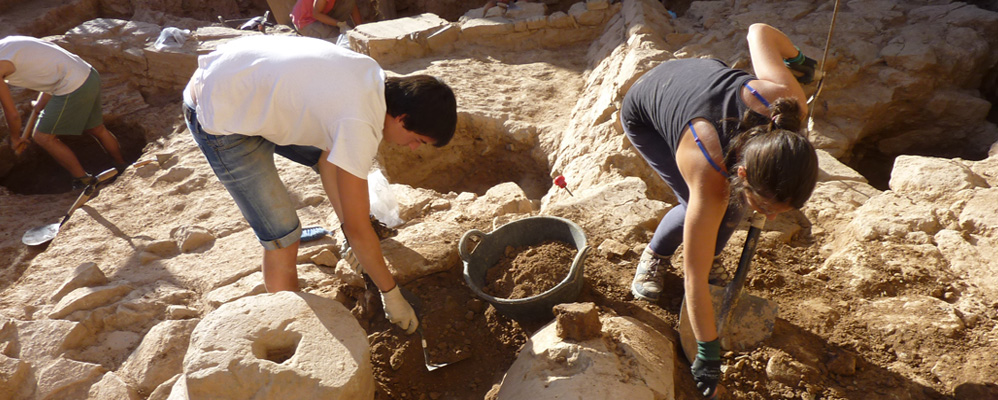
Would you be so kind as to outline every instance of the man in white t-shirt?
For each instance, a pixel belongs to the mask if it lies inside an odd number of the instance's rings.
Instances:
[[[73,189],[83,189],[86,185],[96,183],[96,179],[86,172],[71,149],[58,139],[56,135],[78,135],[85,133],[95,138],[110,156],[119,173],[126,167],[117,138],[104,126],[101,105],[101,82],[98,72],[86,61],[54,44],[36,38],[24,36],[9,36],[0,40],[0,99],[10,133],[11,145],[16,154],[20,154],[29,144],[28,138],[21,138],[22,122],[7,84],[42,92],[39,101],[33,105],[34,111],[39,113],[37,124],[27,128],[34,131],[30,138],[49,153],[73,178]]]
[[[380,291],[388,319],[412,334],[419,324],[410,304],[403,298],[383,258],[379,240],[371,224],[367,179],[381,140],[415,149],[424,143],[442,147],[453,137],[457,119],[455,98],[451,88],[437,78],[425,75],[388,78],[375,60],[319,39],[287,36],[252,36],[229,41],[210,54],[199,57],[198,67],[184,91],[184,113],[189,129],[221,182],[227,188],[264,247],[262,268],[267,291],[298,290],[296,263],[302,228],[289,194],[278,176],[273,157],[274,152],[317,170],[354,255]]]

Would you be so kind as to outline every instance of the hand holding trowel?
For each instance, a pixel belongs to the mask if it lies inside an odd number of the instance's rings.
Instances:
[[[27,121],[23,126],[23,131],[20,137],[20,141],[13,149],[16,156],[19,156],[27,148],[30,143],[30,140],[33,135],[36,122],[40,112],[36,107],[36,104],[42,100],[44,93],[39,93],[37,100],[31,102],[32,110]]]

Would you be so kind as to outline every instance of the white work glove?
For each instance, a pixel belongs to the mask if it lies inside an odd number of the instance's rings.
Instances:
[[[348,243],[344,243],[340,254],[340,258],[348,262],[351,267],[351,269],[359,275],[364,272],[363,266],[362,266],[351,248]]]
[[[418,328],[419,322],[413,309],[401,293],[397,285],[390,291],[381,293],[381,295],[386,317],[389,321],[397,325],[401,328],[405,330],[407,334],[412,334]]]

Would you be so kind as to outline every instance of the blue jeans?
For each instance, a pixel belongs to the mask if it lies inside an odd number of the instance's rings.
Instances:
[[[195,110],[184,104],[183,109],[186,123],[194,138],[218,178],[232,196],[241,212],[266,250],[276,250],[295,244],[301,237],[301,225],[289,194],[278,174],[274,161],[274,153],[279,154],[296,162],[311,167],[317,166],[322,150],[311,146],[279,146],[259,136],[231,135],[214,135],[203,131],[197,120]]]
[[[662,256],[672,256],[683,241],[683,231],[688,200],[690,195],[688,186],[680,173],[675,160],[675,155],[669,148],[664,137],[655,129],[641,125],[624,123],[624,132],[637,150],[643,157],[652,169],[656,171],[674,192],[680,204],[672,208],[661,220],[648,246],[655,253]],[[715,244],[715,255],[720,254],[744,215],[744,207],[730,202],[717,233],[717,240]]]

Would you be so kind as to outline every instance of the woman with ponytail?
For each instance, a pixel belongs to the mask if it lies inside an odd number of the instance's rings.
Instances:
[[[713,398],[720,375],[720,348],[708,283],[720,283],[726,273],[716,258],[749,208],[772,219],[780,213],[801,207],[810,196],[817,179],[818,163],[815,151],[801,129],[807,106],[801,83],[810,83],[815,62],[802,54],[782,32],[766,24],[752,24],[747,37],[754,74],[730,68],[720,61],[711,59],[685,59],[668,61],[650,70],[630,88],[624,99],[620,116],[624,131],[637,150],[674,191],[679,203],[664,216],[639,261],[631,288],[635,298],[656,301],[662,290],[665,265],[682,243],[685,297],[691,322],[698,344],[698,354],[690,370],[705,398]]]

